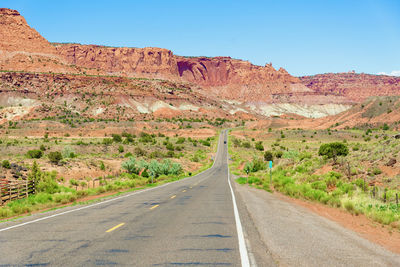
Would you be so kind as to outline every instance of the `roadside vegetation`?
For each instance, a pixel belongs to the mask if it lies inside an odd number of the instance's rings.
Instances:
[[[345,210],[355,215],[363,214],[376,222],[388,225],[394,229],[400,230],[400,207],[398,198],[400,194],[400,167],[399,163],[400,140],[395,138],[395,133],[384,126],[378,129],[318,130],[287,129],[271,130],[235,130],[231,132],[229,143],[230,154],[233,161],[231,165],[232,173],[236,175],[238,183],[250,185],[270,192],[277,191],[294,198],[299,198],[320,203]],[[273,160],[272,179],[270,184],[270,171],[265,161]]]
[[[68,133],[63,136],[53,136],[47,132],[41,137],[0,137],[0,180],[5,184],[15,181],[35,181],[36,193],[25,198],[6,202],[0,208],[0,219],[50,208],[81,200],[90,199],[94,196],[108,193],[110,194],[152,186],[176,180],[193,175],[210,167],[212,163],[212,155],[216,152],[217,136],[202,138],[188,138],[181,136],[177,133],[173,136],[167,136],[160,132],[151,131],[129,132],[125,130],[117,133],[107,134],[102,137],[70,137]],[[5,197],[7,193],[3,190],[1,195]]]

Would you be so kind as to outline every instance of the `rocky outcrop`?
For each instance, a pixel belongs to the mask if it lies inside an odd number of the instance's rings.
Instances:
[[[18,52],[39,53],[55,55],[56,51],[54,47],[34,29],[29,26],[24,18],[20,15],[18,11],[4,8],[0,8],[0,50],[10,52]]]
[[[127,48],[107,47],[95,45],[65,44],[55,44],[56,49],[58,54],[62,56],[69,64],[77,65],[83,67],[101,70],[109,74],[116,74],[135,77],[139,76],[165,78],[173,78],[178,76],[178,70],[176,58],[170,50],[159,48]]]
[[[312,76],[306,76],[300,77],[301,83],[311,89],[315,92],[322,95],[331,95],[344,97],[351,101],[358,103],[362,102],[372,96],[383,96],[400,95],[400,77],[396,77],[383,75],[359,74],[350,72],[348,73],[334,73],[320,74]]]
[[[64,61],[57,53],[56,49],[34,29],[29,26],[23,16],[20,15],[18,11],[4,8],[0,8],[0,70],[34,71],[37,72],[80,72],[79,68],[76,68],[66,65]]]

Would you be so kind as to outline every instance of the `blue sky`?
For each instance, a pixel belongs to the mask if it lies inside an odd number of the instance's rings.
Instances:
[[[106,1],[101,0],[89,1],[1,0],[1,7],[16,9],[25,17],[29,24],[51,42],[76,42],[84,44],[98,44],[112,46],[143,47],[149,46],[168,48],[178,55],[193,56],[229,56],[250,61],[255,64],[260,65],[271,62],[275,68],[283,67],[290,73],[296,76],[330,72],[345,72],[351,70],[368,73],[392,73],[400,76],[400,0],[394,0],[297,0],[233,1],[221,0],[186,1],[162,0],[125,1],[120,0]]]

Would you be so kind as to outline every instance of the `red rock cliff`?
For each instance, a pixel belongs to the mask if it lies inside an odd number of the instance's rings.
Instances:
[[[396,77],[383,75],[359,74],[350,72],[348,73],[331,73],[300,77],[300,79],[303,84],[317,93],[321,94],[338,95],[346,97],[346,98],[355,102],[361,102],[371,96],[381,96],[400,95],[400,77]]]

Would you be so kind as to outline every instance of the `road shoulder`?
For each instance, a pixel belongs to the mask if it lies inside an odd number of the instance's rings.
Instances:
[[[389,251],[361,237],[357,234],[326,218],[320,216],[303,207],[283,200],[276,195],[265,191],[234,183],[235,190],[238,197],[242,213],[247,215],[242,215],[244,227],[251,240],[251,246],[256,248],[256,253],[259,246],[263,247],[264,252],[269,254],[269,258],[280,265],[301,266],[341,265],[362,266],[398,266],[400,262],[400,256]],[[251,238],[258,232],[260,236],[258,240]],[[255,253],[256,258],[262,257]],[[261,258],[261,262],[265,261]]]

